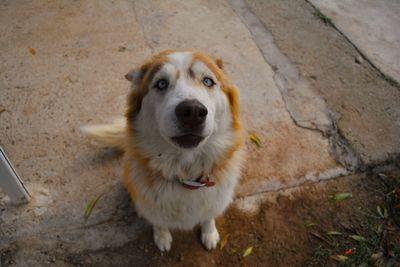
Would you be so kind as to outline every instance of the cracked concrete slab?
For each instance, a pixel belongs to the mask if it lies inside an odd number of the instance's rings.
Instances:
[[[99,249],[134,240],[148,225],[134,215],[127,195],[119,182],[120,164],[117,154],[110,150],[92,147],[76,130],[82,124],[103,122],[124,112],[128,85],[123,77],[126,71],[154,52],[173,47],[196,47],[224,59],[227,71],[240,87],[243,115],[248,131],[256,133],[262,140],[261,149],[247,141],[248,159],[241,184],[237,190],[240,197],[297,186],[302,183],[335,177],[347,172],[331,155],[329,140],[318,131],[298,127],[287,110],[287,103],[276,83],[274,69],[265,60],[248,29],[234,12],[228,2],[221,1],[213,2],[203,0],[170,2],[141,0],[112,2],[68,1],[29,2],[3,1],[0,10],[1,56],[0,71],[0,106],[6,110],[0,114],[0,141],[35,198],[28,206],[9,207],[2,197],[0,221],[0,247],[15,243],[23,245],[23,239],[32,240],[32,250],[47,245],[68,244],[68,249]],[[87,223],[82,219],[88,201],[99,194],[104,194]],[[307,95],[320,101],[316,94]],[[304,106],[306,116],[310,107]]]
[[[378,68],[384,73],[400,83],[400,33],[399,29],[400,21],[400,3],[396,0],[377,1],[371,0],[359,0],[355,1],[339,0],[335,1],[323,0],[308,0],[315,6],[325,15],[330,18],[337,28],[361,51]]]
[[[297,69],[279,49],[274,43],[273,37],[267,30],[257,16],[248,8],[247,3],[243,0],[231,0],[230,2],[234,11],[236,12],[251,33],[255,42],[265,59],[272,67],[274,71],[274,79],[277,86],[280,90],[284,100],[286,108],[294,121],[298,125],[305,128],[318,130],[325,134],[333,131],[333,126],[329,110],[324,100],[315,93],[307,80],[300,75]]]
[[[365,164],[377,164],[400,154],[400,90],[382,78],[379,72],[366,61],[359,62],[360,55],[356,48],[341,34],[333,28],[321,21],[313,7],[305,1],[275,1],[245,0],[251,10],[261,21],[274,38],[274,42],[296,67],[302,77],[308,80],[313,88],[321,95],[333,112],[333,117],[339,132],[346,140],[339,138],[331,143],[341,150],[340,145],[342,141],[349,144],[342,147],[346,150],[348,146],[357,153]]]

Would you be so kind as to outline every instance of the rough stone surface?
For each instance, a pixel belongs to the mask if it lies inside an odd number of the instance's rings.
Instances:
[[[244,0],[231,0],[230,2],[233,9],[238,15],[249,30],[252,35],[254,40],[260,51],[266,60],[272,67],[274,71],[274,79],[277,86],[281,92],[286,108],[296,124],[302,127],[310,129],[315,129],[321,131],[324,135],[333,131],[333,124],[331,119],[330,112],[322,98],[314,92],[307,80],[302,77],[297,69],[283,53],[279,49],[274,43],[274,39],[261,22],[251,11]]]
[[[247,0],[248,5],[264,24],[267,30],[271,32],[278,47],[297,67],[301,75],[309,80],[313,88],[317,90],[336,114],[336,121],[340,132],[350,143],[352,147],[361,157],[366,164],[377,163],[381,162],[400,152],[400,93],[399,89],[382,79],[378,72],[365,61],[361,63],[356,62],[359,53],[343,36],[330,26],[325,24],[316,16],[313,8],[307,3],[303,1],[269,1]]]
[[[1,61],[0,69],[1,107],[5,109],[1,114],[1,143],[34,196],[30,205],[12,208],[2,201],[4,210],[1,214],[1,246],[27,237],[56,243],[58,239],[75,244],[77,249],[99,249],[107,245],[114,246],[134,239],[145,223],[134,215],[127,196],[119,182],[120,163],[114,151],[95,148],[77,131],[79,126],[89,123],[100,123],[124,113],[128,83],[122,78],[126,71],[154,52],[173,47],[196,47],[223,58],[227,69],[241,90],[244,117],[248,130],[256,132],[264,143],[260,149],[248,141],[249,159],[238,194],[242,196],[294,186],[305,182],[334,177],[345,172],[333,159],[329,153],[329,141],[318,132],[297,127],[286,110],[282,96],[274,81],[274,72],[264,60],[246,27],[225,2],[183,1],[175,3],[162,1],[76,2],[63,1],[44,4],[33,1],[26,3],[7,1],[1,3],[0,29]],[[104,193],[88,222],[83,221],[83,214],[88,201]]]
[[[363,54],[377,66],[382,72],[400,82],[400,33],[399,29],[400,21],[400,5],[398,0],[375,1],[373,0],[357,0],[352,1],[342,0],[335,1],[323,0],[310,0],[310,2],[323,12],[326,16],[330,18],[335,25],[342,32],[361,50]]]
[[[132,223],[119,222],[125,217],[134,216],[129,204],[129,198],[119,183],[120,165],[114,152],[93,148],[78,131],[78,127],[91,121],[103,121],[124,111],[128,86],[123,76],[136,60],[141,61],[149,52],[128,3],[51,1],[44,2],[32,2],[2,1],[0,11],[0,47],[0,105],[4,110],[0,115],[0,142],[33,196],[32,202],[27,206],[11,207],[2,201],[0,216],[0,247],[22,239],[38,238],[42,241],[55,242],[59,239],[76,244],[77,248],[93,248],[122,243],[136,238],[136,233],[144,224],[141,219],[126,219]],[[94,197],[107,192],[98,203],[100,212],[95,212],[87,223],[83,219],[83,213],[88,202]],[[128,47],[124,53],[118,51],[121,45]],[[98,16],[109,18],[104,20]]]
[[[157,252],[151,241],[151,228],[145,221],[137,217],[127,194],[119,181],[121,173],[120,155],[112,150],[93,147],[77,130],[81,125],[104,122],[124,113],[128,84],[123,77],[127,70],[139,64],[154,52],[173,47],[193,47],[202,49],[224,60],[227,71],[240,88],[244,121],[249,132],[254,132],[263,140],[260,148],[247,140],[248,159],[241,184],[238,189],[239,202],[246,203],[246,195],[256,203],[259,192],[282,190],[344,174],[348,171],[334,160],[332,142],[320,133],[333,126],[322,98],[312,90],[298,94],[281,83],[290,77],[292,89],[305,88],[297,85],[305,76],[307,85],[314,87],[341,117],[338,121],[339,130],[363,156],[366,161],[381,160],[398,151],[399,107],[399,92],[385,81],[380,80],[376,71],[365,61],[353,62],[358,53],[339,35],[316,19],[305,2],[289,1],[285,8],[280,1],[265,2],[254,7],[264,14],[256,13],[267,26],[264,33],[271,31],[279,46],[275,47],[270,43],[269,55],[273,58],[285,58],[284,64],[269,62],[257,45],[257,37],[235,12],[230,2],[201,0],[187,1],[70,1],[1,1],[0,7],[0,142],[34,197],[29,205],[13,207],[8,204],[5,195],[0,193],[0,263],[12,266],[45,266],[108,265],[118,258],[118,264],[128,266],[133,262],[143,265],[169,261]],[[205,254],[196,239],[177,234],[175,244],[184,254],[170,254],[184,264],[189,258],[205,259],[203,266],[215,265],[214,254]],[[88,202],[99,194],[101,197],[89,219],[85,222],[83,215]],[[321,40],[317,45],[318,36],[311,35],[316,30]],[[130,257],[119,257],[121,251]],[[282,69],[277,78],[276,67]]]

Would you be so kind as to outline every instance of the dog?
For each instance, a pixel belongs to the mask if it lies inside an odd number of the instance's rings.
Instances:
[[[131,85],[125,119],[106,125],[85,126],[82,130],[90,137],[106,145],[118,147],[124,151],[124,177],[123,182],[129,193],[138,214],[152,224],[154,242],[161,251],[169,251],[172,243],[171,229],[189,230],[199,224],[201,228],[201,240],[206,249],[210,250],[216,247],[220,238],[215,223],[215,218],[223,213],[233,200],[234,192],[240,176],[244,156],[243,147],[244,140],[240,113],[238,89],[227,76],[223,69],[223,62],[219,59],[214,59],[198,50],[167,50],[151,57],[139,68],[129,71],[125,76]]]

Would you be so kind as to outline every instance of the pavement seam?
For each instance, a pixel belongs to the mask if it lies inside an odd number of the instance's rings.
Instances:
[[[350,143],[343,135],[340,130],[334,122],[335,129],[328,137],[330,148],[330,152],[331,156],[335,159],[335,161],[339,163],[351,172],[364,171],[366,167],[360,156],[352,147]]]
[[[336,26],[332,20],[328,17],[317,7],[310,2],[310,0],[304,0],[310,7],[314,11],[313,14],[321,14],[329,19],[329,23],[324,23],[329,27],[330,27],[346,40],[351,46],[369,65],[373,71],[375,71],[377,75],[391,86],[395,87],[398,90],[400,90],[400,83],[390,76],[386,74],[367,57],[356,45]],[[351,149],[350,153],[354,153],[357,158],[358,162],[356,170],[363,171],[367,169],[373,168],[384,165],[392,163],[400,159],[400,153],[388,154],[386,159],[377,162],[373,162],[366,164],[361,160],[361,156],[352,149],[350,143],[344,136],[340,131],[339,127],[335,133],[337,136],[335,137],[336,141],[332,143],[334,144],[341,143],[345,143],[347,147]]]
[[[390,76],[390,75],[386,74],[376,65],[366,56],[366,54],[361,51],[338,27],[337,28],[333,21],[329,22],[331,23],[326,23],[326,25],[331,27],[343,37],[359,54],[372,68],[373,69],[377,72],[380,77],[392,86],[399,90],[400,90],[400,83]],[[319,8],[314,5],[308,0],[303,0],[314,10],[314,14],[321,14],[325,16],[325,15]]]
[[[330,180],[338,178],[343,177],[350,175],[354,175],[356,173],[350,173],[346,175],[340,175],[325,179],[317,180],[316,181],[308,180],[302,183],[298,183],[300,184],[290,186],[282,187],[276,190],[267,190],[251,194],[242,197],[238,197],[233,200],[236,201],[241,199],[245,199],[249,197],[253,197],[262,195],[270,193],[278,193],[283,192],[289,190],[295,189],[299,189],[304,186],[307,186],[320,183],[329,181]]]
[[[283,53],[279,49],[274,42],[274,38],[263,23],[251,10],[248,6],[245,0],[228,0],[233,11],[237,15],[248,30],[252,38],[267,64],[270,65],[274,73],[274,81],[279,90],[287,112],[296,126],[304,129],[317,131],[329,140],[330,153],[337,163],[345,167],[348,171],[353,172],[365,168],[361,158],[342,134],[337,126],[335,119],[335,113],[329,109],[325,101],[313,89],[310,83],[299,73],[297,69]],[[304,113],[298,112],[305,101],[311,106],[316,106],[315,110]],[[315,111],[318,115],[314,116]]]
[[[296,125],[306,129],[319,131],[323,134],[325,134],[333,129],[332,118],[332,113],[328,108],[324,100],[313,91],[309,82],[300,75],[297,69],[283,53],[279,49],[274,42],[274,38],[257,16],[253,13],[244,0],[229,0],[231,7],[241,20],[248,30],[253,40],[258,48],[266,63],[271,67],[274,72],[274,80],[283,98],[286,109]],[[305,101],[309,104],[307,105],[314,108],[313,112],[302,112],[302,108]]]
[[[143,36],[144,41],[145,43],[151,51],[151,54],[153,54],[155,53],[155,49],[154,48],[150,43],[146,34],[146,31],[142,23],[139,19],[139,17],[137,13],[135,5],[135,1],[133,1],[132,4],[132,8],[136,23],[138,24]]]

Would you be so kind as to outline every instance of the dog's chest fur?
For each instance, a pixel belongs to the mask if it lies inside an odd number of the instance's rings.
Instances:
[[[193,190],[186,188],[176,179],[172,180],[157,176],[151,177],[151,186],[148,185],[149,180],[143,177],[149,173],[140,167],[135,161],[131,161],[131,165],[134,170],[129,178],[133,180],[140,195],[135,199],[135,204],[138,214],[150,221],[154,225],[158,225],[167,227],[173,229],[190,229],[200,222],[214,218],[222,213],[232,200],[235,186],[240,176],[240,166],[241,156],[238,152],[230,163],[230,168],[220,172],[218,178],[211,175],[211,179],[219,179],[213,187],[204,187]]]

